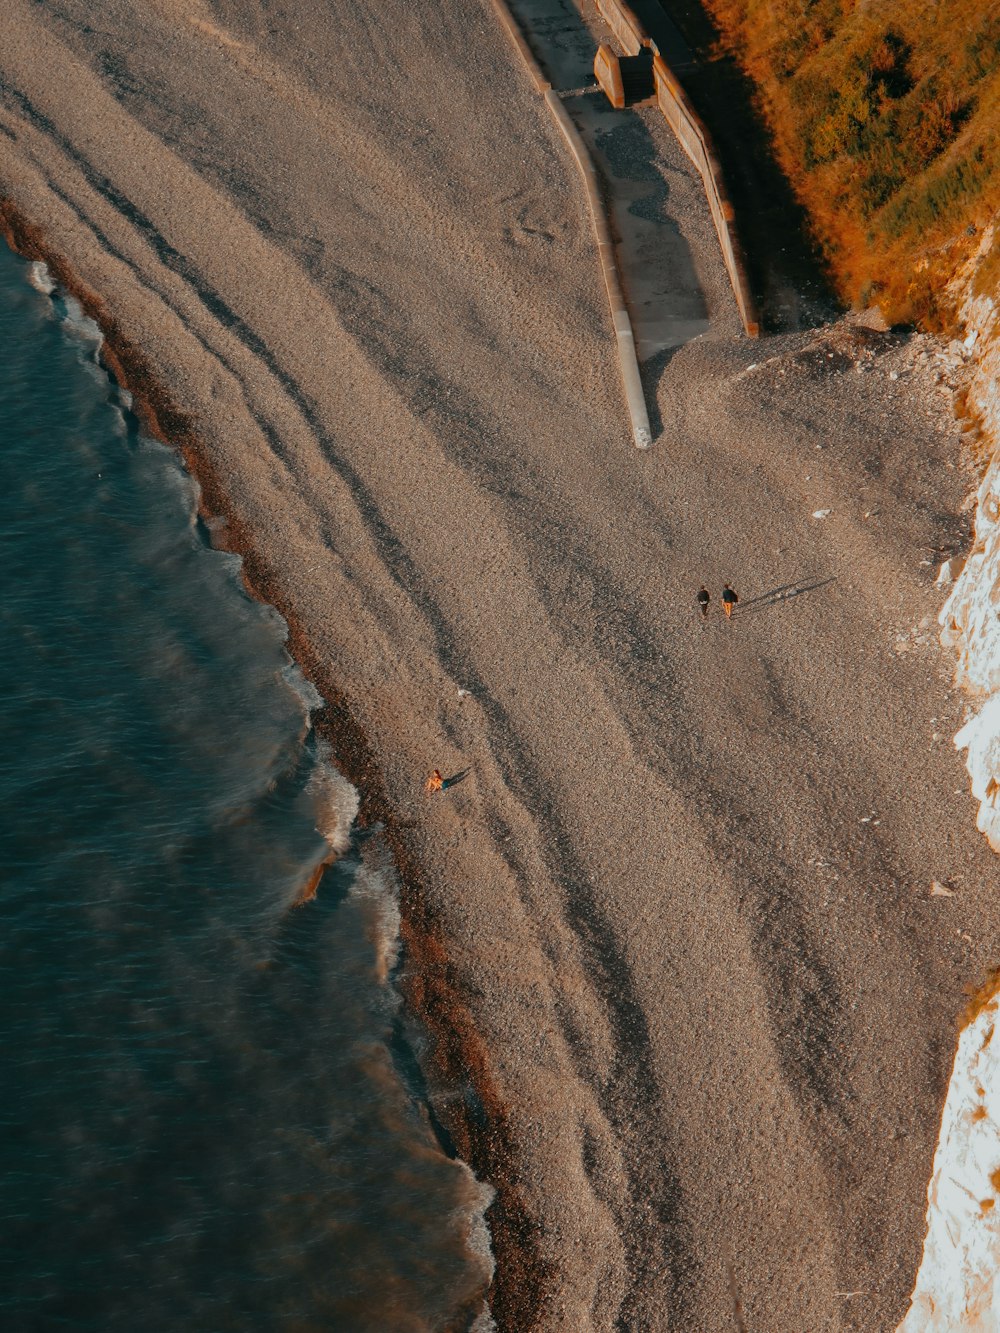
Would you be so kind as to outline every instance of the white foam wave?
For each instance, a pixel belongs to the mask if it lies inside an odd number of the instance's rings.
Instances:
[[[68,329],[86,341],[94,342],[99,348],[103,341],[103,334],[97,322],[85,314],[81,305],[73,296],[67,294],[64,298],[65,313],[62,321]]]
[[[372,940],[376,957],[376,971],[380,984],[388,986],[398,962],[401,949],[401,914],[398,876],[388,848],[380,837],[375,836],[366,841],[362,849],[361,863],[353,877],[350,891],[353,896],[366,899],[371,910]],[[481,1263],[486,1284],[491,1281],[496,1268],[486,1213],[495,1198],[495,1191],[488,1183],[480,1180],[464,1160],[455,1157],[454,1162],[464,1177],[463,1201],[454,1216],[464,1229],[466,1246],[470,1254]],[[471,1333],[496,1333],[496,1324],[486,1303],[472,1325]],[[392,1004],[400,1003],[398,992],[392,986]],[[419,1061],[421,1044],[418,1040],[414,1050]],[[337,774],[341,784],[346,781]]]
[[[495,1197],[495,1192],[489,1184],[478,1179],[465,1162],[458,1159],[459,1164],[466,1174],[473,1198],[470,1203],[463,1211],[463,1217],[466,1227],[466,1243],[471,1254],[479,1260],[483,1267],[486,1283],[492,1282],[496,1267],[492,1246],[492,1241],[485,1215]],[[484,1303],[483,1308],[472,1324],[471,1333],[497,1333],[497,1328],[488,1303]]]
[[[478,1179],[465,1162],[458,1159],[463,1169],[468,1173],[469,1181],[474,1193],[474,1200],[471,1208],[467,1214],[468,1222],[467,1243],[471,1252],[482,1260],[491,1279],[495,1269],[495,1263],[490,1232],[485,1219],[485,1214],[495,1198],[495,1192],[489,1184]],[[494,1327],[491,1315],[489,1324],[482,1327],[485,1329]]]
[[[310,718],[313,711],[322,706],[323,698],[293,660],[289,659],[281,674],[283,681],[288,688],[301,702],[306,720]]]
[[[45,262],[39,260],[32,263],[30,267],[30,281],[37,290],[46,295],[51,295],[56,285]]]
[[[400,928],[401,920],[397,880],[394,873],[388,866],[370,863],[375,859],[369,855],[353,877],[350,891],[352,896],[367,899],[371,911],[372,941],[375,953],[376,974],[381,985],[386,985],[398,963],[401,947]]]
[[[337,856],[342,855],[349,845],[351,831],[360,803],[359,793],[339,772],[331,761],[329,745],[320,740],[317,745],[317,759],[307,784],[307,789],[315,802],[317,830]]]

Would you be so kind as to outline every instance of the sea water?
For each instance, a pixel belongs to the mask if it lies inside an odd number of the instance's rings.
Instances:
[[[355,794],[329,767],[309,725],[310,691],[287,657],[283,621],[244,593],[236,558],[210,549],[196,516],[195,488],[172,451],[146,438],[99,360],[97,331],[45,275],[0,246],[0,1000],[3,1088],[0,1110],[0,1328],[7,1330],[280,1330],[372,1333],[469,1327],[481,1308],[489,1257],[475,1249],[482,1188],[438,1146],[419,1095],[394,1054],[405,1028],[391,978],[395,934],[392,869],[376,849],[350,837]],[[333,842],[346,849],[311,901],[296,904]]]

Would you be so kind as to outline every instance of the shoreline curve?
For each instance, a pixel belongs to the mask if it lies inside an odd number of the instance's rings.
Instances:
[[[380,822],[400,883],[400,937],[411,968],[403,967],[397,981],[403,1000],[431,1038],[430,1059],[421,1063],[430,1088],[472,1086],[476,1099],[448,1097],[447,1109],[431,1104],[431,1112],[444,1126],[457,1154],[495,1193],[486,1216],[496,1266],[488,1299],[499,1333],[520,1333],[534,1326],[541,1308],[551,1300],[551,1277],[532,1239],[536,1228],[519,1196],[506,1109],[491,1077],[489,1057],[450,974],[443,933],[421,891],[422,871],[405,843],[366,735],[341,691],[327,679],[301,626],[283,603],[249,532],[234,513],[190,416],[175,405],[144,353],[123,332],[102,298],[80,280],[64,257],[46,243],[43,229],[22,216],[9,200],[0,198],[0,237],[23,259],[44,262],[60,286],[77,300],[102,331],[101,361],[119,384],[132,395],[134,412],[149,435],[176,451],[198,486],[198,514],[207,524],[213,546],[241,557],[241,577],[249,596],[278,610],[288,627],[287,651],[325,701],[312,715],[312,728],[329,744],[336,769],[359,791],[360,805],[354,824],[361,829]],[[319,889],[326,864],[318,868],[314,892]]]

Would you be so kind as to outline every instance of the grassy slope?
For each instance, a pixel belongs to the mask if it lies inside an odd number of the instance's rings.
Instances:
[[[782,165],[807,209],[837,285],[849,301],[877,300],[892,318],[943,324],[952,313],[941,306],[943,285],[974,243],[973,234],[1000,211],[1000,0],[706,0],[733,51],[757,85]],[[995,284],[1000,275],[999,245],[981,267],[977,285]]]

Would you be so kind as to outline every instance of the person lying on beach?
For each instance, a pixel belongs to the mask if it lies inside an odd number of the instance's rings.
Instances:
[[[435,769],[425,783],[425,791],[431,793],[439,791],[443,792],[458,785],[468,776],[471,768],[466,768],[447,777],[443,777],[440,771]]]

